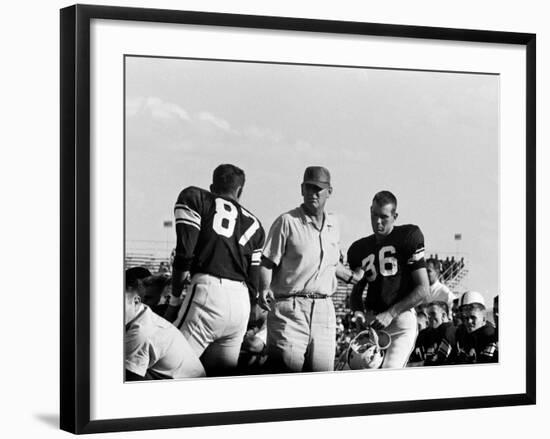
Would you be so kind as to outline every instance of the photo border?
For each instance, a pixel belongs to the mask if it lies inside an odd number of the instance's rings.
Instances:
[[[119,7],[76,5],[61,10],[60,67],[60,136],[61,140],[60,161],[61,172],[60,199],[61,204],[60,241],[61,260],[60,323],[60,425],[62,429],[77,434],[136,430],[311,419],[506,406],[535,404],[536,398],[536,201],[536,35],[528,33],[519,33],[310,19]],[[92,19],[123,20],[247,28],[377,36],[523,45],[526,49],[526,259],[526,393],[490,396],[303,407],[284,409],[255,410],[100,420],[90,420],[90,216],[90,23]]]

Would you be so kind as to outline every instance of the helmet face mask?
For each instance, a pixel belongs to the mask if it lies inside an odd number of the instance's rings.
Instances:
[[[384,336],[379,338],[379,334],[372,328],[368,328],[368,329],[359,333],[351,342],[348,349],[348,364],[351,370],[368,369],[376,369],[381,367],[384,357],[384,350],[391,344],[391,337],[385,331],[380,331],[380,335]],[[383,346],[382,348],[379,344],[380,338],[382,338]]]

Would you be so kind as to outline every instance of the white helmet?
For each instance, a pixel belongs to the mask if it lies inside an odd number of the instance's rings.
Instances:
[[[378,333],[373,329],[369,328],[359,333],[350,343],[348,350],[348,362],[350,369],[354,370],[363,369],[375,369],[380,367],[384,358],[384,354],[383,350],[387,349],[391,343],[391,337],[385,330]]]
[[[476,303],[483,305],[485,308],[485,301],[483,297],[479,292],[473,291],[468,291],[463,294],[460,300],[459,305],[461,307],[465,305],[470,305]]]

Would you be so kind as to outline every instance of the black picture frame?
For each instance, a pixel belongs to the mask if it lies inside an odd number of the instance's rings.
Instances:
[[[352,22],[184,11],[80,5],[61,9],[60,33],[61,133],[60,157],[61,173],[61,218],[60,229],[61,271],[60,312],[61,318],[60,349],[60,425],[62,429],[76,434],[136,430],[311,419],[329,417],[338,417],[536,404],[536,317],[535,308],[536,286],[536,158],[535,154],[536,126],[536,38],[535,34]],[[298,31],[315,33],[348,34],[520,45],[526,48],[526,175],[526,305],[526,392],[506,395],[307,407],[216,413],[187,414],[124,419],[90,420],[90,214],[90,23],[92,19],[120,20]]]

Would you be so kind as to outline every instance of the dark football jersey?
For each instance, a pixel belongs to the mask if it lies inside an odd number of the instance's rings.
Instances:
[[[467,332],[464,326],[459,327],[456,334],[458,354],[458,362],[463,363],[487,363],[498,362],[498,335],[494,326],[488,321],[484,326],[471,333]]]
[[[429,327],[420,332],[418,336],[415,348],[415,352],[420,355],[425,362],[425,365],[432,365],[451,364],[456,354],[456,328],[452,322],[446,322],[434,329]]]
[[[248,282],[250,266],[259,266],[265,235],[264,229],[257,218],[235,201],[212,193],[196,187],[188,187],[179,194],[174,210],[175,216],[177,240],[175,255],[173,264],[174,268],[183,271],[190,270],[192,274],[197,273],[203,273],[222,278]]]
[[[426,266],[424,258],[424,236],[417,225],[402,225],[393,227],[392,232],[381,241],[377,241],[374,234],[354,242],[348,250],[348,262],[351,269],[362,268],[365,273],[362,280],[354,290],[361,293],[366,285],[367,293],[365,303],[366,309],[377,313],[385,311],[410,293],[414,287],[411,272]]]

